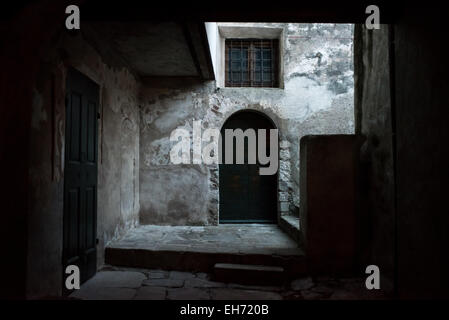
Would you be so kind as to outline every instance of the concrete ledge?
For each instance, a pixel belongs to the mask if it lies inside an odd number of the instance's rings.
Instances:
[[[299,217],[297,217],[286,215],[288,216],[281,216],[279,219],[279,227],[300,245],[301,245],[300,227],[299,224]]]

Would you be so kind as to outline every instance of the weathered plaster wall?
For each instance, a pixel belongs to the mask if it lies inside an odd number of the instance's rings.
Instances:
[[[30,178],[30,203],[28,227],[29,232],[28,245],[28,275],[27,296],[35,297],[60,294],[62,282],[62,253],[64,162],[65,124],[65,85],[68,66],[73,66],[100,85],[100,99],[98,127],[98,193],[97,234],[99,241],[97,248],[98,266],[102,265],[104,260],[104,247],[107,242],[130,228],[138,222],[139,201],[139,119],[137,103],[139,84],[133,75],[126,69],[119,66],[107,66],[97,53],[83,38],[81,34],[69,35],[63,32],[55,35],[51,41],[41,46],[39,54],[41,58],[40,69],[33,91],[29,174]]]
[[[226,119],[237,110],[252,109],[261,111],[271,118],[278,128],[280,137],[279,208],[281,214],[298,214],[299,202],[299,139],[306,134],[339,134],[354,133],[352,45],[353,25],[317,24],[246,24],[248,26],[284,28],[281,44],[283,48],[283,78],[284,88],[217,88],[215,82],[199,83],[170,81],[144,85],[141,92],[140,161],[140,219],[143,224],[187,224],[191,225],[216,224],[218,220],[218,187],[219,181],[217,165],[170,165],[170,133],[177,128],[191,129],[194,120],[202,120],[203,128],[220,128]]]

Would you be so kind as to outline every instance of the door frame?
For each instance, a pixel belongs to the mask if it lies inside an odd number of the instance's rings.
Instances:
[[[68,185],[68,181],[66,173],[67,159],[67,143],[69,140],[70,130],[68,124],[68,115],[67,110],[69,101],[68,96],[71,89],[69,81],[70,74],[76,74],[95,84],[96,98],[96,107],[94,116],[95,122],[94,147],[96,173],[95,176],[95,194],[94,192],[95,202],[93,205],[94,209],[93,222],[95,253],[95,274],[98,266],[97,262],[98,254],[97,250],[98,240],[98,226],[97,222],[98,210],[98,178],[99,172],[98,168],[99,164],[99,151],[98,153],[99,129],[100,107],[101,99],[100,95],[101,91],[101,87],[97,82],[73,66],[67,66],[65,79],[64,106],[64,151],[63,160],[64,158],[63,173],[63,201],[62,224],[62,243],[61,250],[62,280],[62,295],[66,296],[73,292],[67,289],[65,285],[65,281],[67,276],[65,272],[66,264],[66,252],[65,244],[67,233],[67,214],[66,207],[67,203],[66,194],[66,189]],[[80,284],[83,284],[82,277],[82,270],[80,270]]]
[[[266,224],[279,224],[280,214],[279,188],[279,181],[280,159],[280,148],[281,132],[278,125],[276,123],[268,114],[259,110],[250,108],[246,108],[235,111],[228,115],[224,120],[220,128],[220,133],[224,126],[229,119],[234,116],[240,113],[247,112],[254,113],[263,117],[269,121],[273,127],[273,128],[278,130],[278,151],[278,169],[276,173],[276,195],[277,215],[275,220],[228,220],[225,222],[220,222],[220,214],[221,208],[220,199],[218,199],[218,210],[217,223],[220,224],[246,224],[244,223],[253,224],[261,223]],[[218,194],[220,195],[220,186],[221,188],[220,179],[220,164],[218,164],[217,167]]]

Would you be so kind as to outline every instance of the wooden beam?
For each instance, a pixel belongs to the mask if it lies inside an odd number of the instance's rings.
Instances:
[[[180,24],[182,28],[184,36],[190,52],[191,56],[192,59],[200,79],[204,79],[204,77],[199,61],[197,52],[193,43],[191,32],[187,23],[185,22],[181,22]]]

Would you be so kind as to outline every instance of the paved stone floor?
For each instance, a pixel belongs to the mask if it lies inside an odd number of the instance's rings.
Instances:
[[[217,282],[212,280],[210,274],[161,270],[155,270],[106,266],[69,297],[74,299],[163,300],[279,300],[350,299],[373,299],[382,298],[382,293],[365,290],[364,279],[355,278],[337,279],[323,277],[319,278],[308,277],[297,279],[280,286],[256,286]],[[207,227],[165,226],[144,225],[131,230],[120,239],[109,244],[109,248],[159,250],[189,252],[217,252],[239,254],[297,255],[302,256],[303,252],[292,239],[279,229],[277,225],[253,224],[208,226]]]
[[[303,255],[302,251],[298,247],[296,242],[279,229],[278,225],[256,224],[227,224],[216,226],[165,226],[143,225],[129,231],[124,236],[118,240],[110,243],[107,247],[116,248],[122,248],[156,250],[180,251],[203,252],[244,253],[281,254],[298,255]]]
[[[364,284],[364,279],[351,278],[337,279],[326,277],[315,278],[307,277],[295,280],[282,286],[253,286],[216,282],[212,281],[209,274],[172,271],[123,268],[106,266],[78,290],[71,294],[70,298],[76,299],[97,300],[212,300],[319,300],[327,299],[336,300],[379,299],[387,298],[381,292],[374,290],[366,290]]]

